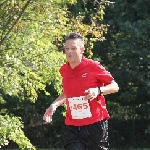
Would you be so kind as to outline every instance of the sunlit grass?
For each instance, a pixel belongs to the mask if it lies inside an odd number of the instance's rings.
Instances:
[[[111,149],[111,148],[108,150],[150,150],[150,148],[136,148],[134,149],[135,148],[128,149],[130,148],[124,149],[120,149],[122,148],[116,149]],[[47,149],[36,149],[39,150],[62,150],[62,148],[49,148]],[[3,150],[21,150],[19,149],[11,149],[13,148],[8,149],[4,148],[6,149],[0,149]]]

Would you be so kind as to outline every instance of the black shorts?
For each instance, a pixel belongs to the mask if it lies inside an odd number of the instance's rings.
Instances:
[[[96,122],[96,123],[79,127],[77,126],[72,126],[66,125],[65,132],[65,141],[64,150],[107,150],[108,148],[108,122],[107,120],[103,120],[103,121]]]

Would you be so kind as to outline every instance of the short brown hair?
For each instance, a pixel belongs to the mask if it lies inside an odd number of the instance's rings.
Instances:
[[[83,47],[84,47],[84,39],[82,35],[78,33],[74,32],[69,33],[66,37],[65,40],[65,41],[69,40],[73,40],[78,39],[80,40]]]

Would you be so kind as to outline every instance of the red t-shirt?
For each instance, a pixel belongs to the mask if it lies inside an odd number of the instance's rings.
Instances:
[[[71,114],[71,110],[70,110],[68,98],[78,97],[83,96],[85,95],[84,91],[90,88],[100,87],[111,83],[114,79],[111,74],[107,71],[105,69],[99,62],[89,59],[83,58],[80,64],[73,69],[70,66],[68,62],[65,64],[60,68],[60,72],[62,76],[62,80],[65,96],[66,94],[66,114],[65,123],[66,125],[81,126],[95,123],[104,119],[109,119],[109,117],[110,117],[106,108],[105,99],[103,95],[99,96],[91,101],[88,101],[90,107],[90,111],[92,115],[93,116],[81,119],[73,119]]]

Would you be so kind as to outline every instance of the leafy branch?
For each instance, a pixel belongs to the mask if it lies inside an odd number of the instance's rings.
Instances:
[[[18,16],[15,21],[12,25],[11,27],[5,35],[1,40],[0,43],[0,47],[3,43],[8,37],[10,33],[13,29],[15,25],[16,25],[23,14],[28,6],[32,0],[28,0],[25,5],[22,9],[22,10]],[[6,2],[7,2],[7,1],[6,0]]]

